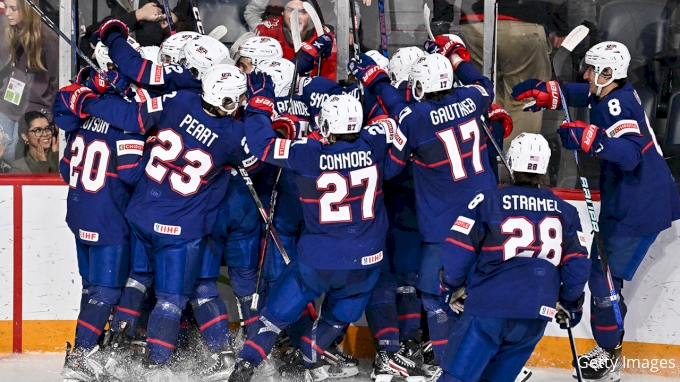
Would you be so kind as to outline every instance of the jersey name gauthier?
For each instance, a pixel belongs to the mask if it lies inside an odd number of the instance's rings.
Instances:
[[[341,170],[349,168],[357,168],[369,166],[373,164],[371,157],[371,151],[357,151],[353,152],[324,155],[320,155],[320,170]]]
[[[556,212],[563,213],[558,208],[556,200],[522,195],[505,195],[503,198],[503,209],[508,210],[517,210],[517,209],[541,212]]]
[[[459,102],[450,104],[434,110],[430,111],[431,120],[433,125],[436,125],[462,118],[476,111],[476,105],[472,99],[467,98]]]
[[[189,114],[187,114],[184,118],[180,125],[182,128],[186,123],[186,131],[200,142],[205,145],[209,147],[213,142],[215,138],[218,138],[218,135],[214,133],[208,128],[207,128],[196,119]]]

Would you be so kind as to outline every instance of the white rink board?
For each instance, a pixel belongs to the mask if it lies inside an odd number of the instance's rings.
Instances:
[[[13,186],[0,186],[0,284],[0,321],[7,320],[12,320],[13,314],[13,262],[14,231],[13,226]]]
[[[23,320],[77,320],[79,304],[82,289],[81,279],[78,273],[74,237],[65,221],[68,186],[23,186]]]

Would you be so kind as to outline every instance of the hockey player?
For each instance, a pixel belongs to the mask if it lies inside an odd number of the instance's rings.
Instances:
[[[269,59],[278,59],[283,57],[283,53],[280,42],[271,37],[252,37],[244,41],[238,48],[238,59],[236,60],[236,64],[245,74],[250,74],[257,65],[260,60]]]
[[[558,130],[564,147],[570,150],[579,150],[600,160],[600,179],[601,211],[598,221],[604,248],[619,301],[622,318],[626,315],[627,307],[620,292],[624,280],[631,281],[649,248],[659,233],[680,217],[680,203],[676,186],[633,85],[626,82],[630,56],[625,44],[613,41],[606,41],[590,47],[584,59],[585,69],[583,77],[588,83],[571,83],[564,86],[563,90],[567,105],[590,108],[590,124],[579,121],[562,124]],[[604,277],[597,245],[591,247],[592,268],[588,283],[591,291],[591,328],[597,344],[591,351],[578,358],[584,379],[618,381],[620,377],[623,332],[619,330],[614,314],[607,284]],[[556,81],[543,82],[536,80],[528,80],[514,87],[513,96],[518,100],[535,97],[536,104],[525,109],[533,111],[547,108],[559,110],[562,106]]]
[[[366,56],[362,56],[361,62],[351,62],[347,67],[364,85],[368,90],[378,94],[392,116],[398,116],[400,126],[389,154],[392,161],[404,164],[413,157],[414,168],[413,172],[416,194],[416,211],[422,239],[418,277],[418,286],[427,315],[431,342],[434,348],[436,365],[440,362],[452,318],[447,316],[439,298],[439,290],[437,270],[441,268],[441,247],[457,211],[465,206],[463,201],[472,197],[476,192],[496,187],[493,171],[489,171],[489,160],[479,118],[487,111],[493,97],[493,90],[490,80],[482,75],[468,62],[461,58],[470,55],[463,45],[450,43],[440,50],[444,55],[435,53],[421,57],[412,64],[409,78],[411,93],[416,103],[409,105],[403,94],[391,86],[389,76]],[[453,67],[457,76],[465,86],[457,87],[452,92],[454,75]]]
[[[393,86],[398,89],[405,89],[405,87],[408,83],[408,77],[412,63],[425,54],[420,48],[413,46],[407,47],[399,48],[392,57],[389,62],[389,72],[392,83]]]
[[[206,235],[212,231],[217,213],[217,206],[226,193],[231,166],[250,159],[243,149],[243,124],[230,117],[239,108],[246,79],[245,75],[232,65],[219,65],[205,72],[203,95],[182,91],[151,99],[143,103],[129,103],[116,99],[96,99],[83,97],[77,88],[70,96],[74,109],[88,115],[104,117],[118,125],[148,127],[155,126],[159,128],[142,177],[133,194],[126,216],[133,232],[132,249],[133,264],[131,277],[140,292],[136,300],[141,304],[144,290],[154,283],[157,302],[149,318],[148,331],[148,346],[150,351],[146,366],[153,371],[168,363],[175,346],[179,329],[180,313],[189,301],[209,350],[217,354],[215,365],[203,373],[210,377],[217,377],[228,368],[231,355],[226,307],[219,297],[211,264],[217,259],[203,256]]]
[[[118,304],[127,277],[130,258],[130,231],[124,216],[133,188],[143,171],[142,157],[145,141],[143,135],[126,133],[101,119],[93,117],[85,118],[70,111],[67,98],[57,97],[54,109],[55,123],[67,133],[67,146],[60,164],[60,173],[69,187],[66,222],[76,237],[76,246],[79,272],[83,283],[83,296],[77,322],[74,349],[67,343],[67,353],[62,375],[67,379],[83,381],[97,380],[105,375],[93,351],[114,307]],[[89,86],[85,92],[91,93],[113,93],[110,88],[102,87],[98,74],[88,67],[78,77],[72,88],[79,88],[83,85]],[[112,67],[107,70],[107,77],[123,90],[129,82]],[[104,97],[118,97],[113,94],[105,94]],[[101,67],[108,68],[105,62]]]
[[[302,41],[312,46],[315,41],[318,37],[303,6],[303,1],[297,0],[290,0],[285,5],[283,15],[267,19],[257,26],[255,31],[258,35],[272,37],[279,41],[283,49],[283,57],[287,59],[292,60],[295,56],[295,52],[290,34],[290,16],[293,10],[297,9],[300,16],[300,28]],[[321,76],[336,82],[337,60],[337,48],[332,37],[330,48],[323,49],[324,58],[322,62]],[[324,26],[324,33],[333,36],[329,28]],[[316,63],[312,69],[312,73],[316,73],[317,68]],[[328,49],[328,53],[324,52]]]
[[[179,54],[188,41],[200,36],[199,33],[191,31],[182,31],[171,35],[162,42],[160,46],[161,51],[160,51],[159,58],[160,64],[179,63]]]
[[[443,301],[456,313],[463,312],[460,318],[453,326],[442,362],[443,374],[439,377],[438,382],[513,381],[543,335],[547,323],[556,317],[562,328],[576,326],[581,319],[585,284],[588,278],[590,264],[577,210],[547,189],[540,188],[547,183],[545,175],[550,157],[550,147],[542,135],[523,133],[512,141],[507,157],[514,174],[514,184],[504,188],[491,189],[478,193],[461,213],[452,226],[442,250],[443,267],[441,281]]]
[[[362,111],[359,102],[347,95],[334,96],[325,101],[319,120],[321,132],[330,144],[325,145],[318,141],[307,139],[290,140],[277,138],[273,131],[258,128],[259,122],[251,127],[250,121],[268,121],[273,107],[273,92],[262,74],[252,73],[250,77],[251,93],[246,128],[250,149],[262,160],[291,169],[300,175],[296,178],[305,220],[305,228],[298,246],[298,260],[286,269],[270,294],[260,319],[258,332],[251,332],[239,356],[240,360],[229,381],[249,381],[256,365],[270,352],[279,332],[298,319],[308,303],[325,292],[327,300],[318,322],[304,334],[302,348],[306,379],[311,377],[310,370],[327,347],[341,334],[345,325],[358,319],[363,311],[379,274],[379,265],[383,255],[387,225],[381,189],[384,166],[390,136],[385,130],[389,125],[374,125],[362,130]],[[318,380],[326,379],[325,368],[315,368]]]

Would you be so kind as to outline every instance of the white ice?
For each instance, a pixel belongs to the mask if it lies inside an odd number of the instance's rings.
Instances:
[[[44,354],[10,354],[0,355],[0,381],[43,382],[56,382],[61,381],[60,373],[65,355],[56,353],[46,353]],[[563,369],[539,369],[533,368],[533,375],[528,381],[533,382],[546,382],[573,381],[570,371]],[[626,375],[620,381],[625,382],[657,382],[680,381],[680,378],[665,378],[652,376]],[[370,360],[362,360],[362,364],[360,378],[349,378],[337,381],[348,382],[370,382]]]

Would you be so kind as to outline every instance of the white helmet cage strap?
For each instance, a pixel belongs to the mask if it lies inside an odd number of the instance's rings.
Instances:
[[[343,94],[341,95],[334,95],[328,98],[323,104],[318,117],[318,123],[321,134],[324,138],[328,138],[332,134],[342,135],[343,134],[352,134],[360,132],[363,125],[363,110],[361,104],[357,99],[350,95]]]
[[[546,174],[551,154],[550,146],[545,138],[541,134],[523,133],[513,139],[507,152],[506,156],[511,168],[515,172],[533,173],[540,174]]]

